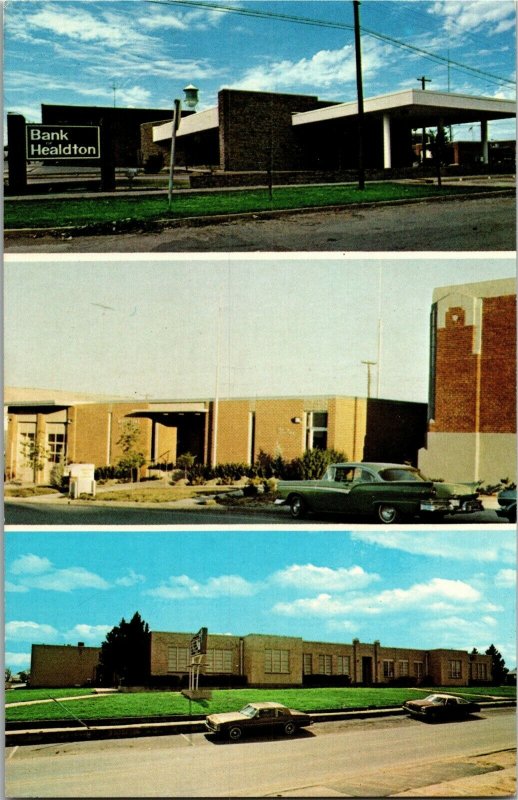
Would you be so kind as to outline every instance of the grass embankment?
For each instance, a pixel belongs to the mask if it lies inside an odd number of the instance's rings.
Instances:
[[[174,195],[172,209],[168,211],[167,197],[100,197],[77,198],[72,196],[66,199],[4,200],[4,225],[6,229],[21,228],[57,228],[61,227],[139,222],[145,223],[158,220],[276,210],[353,204],[446,196],[479,191],[479,187],[422,185],[408,185],[382,182],[369,184],[361,191],[354,185],[303,186],[274,188],[272,200],[266,189],[184,194],[180,192]]]
[[[407,699],[425,696],[429,691],[409,688],[356,688],[344,688],[256,690],[252,689],[232,690],[214,690],[210,701],[191,701],[178,692],[153,692],[109,694],[92,697],[90,692],[81,700],[66,700],[71,696],[82,694],[81,690],[69,690],[68,694],[63,690],[18,690],[6,693],[6,702],[55,697],[63,702],[19,706],[6,709],[6,721],[27,721],[69,719],[74,715],[84,719],[167,716],[174,715],[205,714],[239,710],[248,702],[264,700],[276,701],[303,711],[332,710],[372,707],[399,707]],[[444,690],[474,699],[490,695],[515,697],[516,693],[508,694],[507,690],[512,687],[493,687],[480,689],[466,688]]]
[[[57,490],[51,487],[39,486],[32,486],[30,487],[10,487],[4,488],[4,497],[18,497],[20,498],[53,494],[58,494]]]
[[[187,486],[181,485],[177,486],[155,487],[151,485],[147,485],[137,488],[99,490],[95,497],[89,495],[88,500],[131,502],[145,502],[154,503],[173,502],[208,495],[223,494],[237,487],[233,486]],[[13,487],[5,489],[5,497],[26,497],[51,494],[58,494],[57,490],[47,487]]]

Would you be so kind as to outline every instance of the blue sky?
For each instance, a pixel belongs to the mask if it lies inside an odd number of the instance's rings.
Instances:
[[[352,2],[325,0],[258,2],[254,0],[226,0],[226,8],[272,13],[345,26],[340,28],[254,17],[166,0],[74,1],[64,0],[5,0],[5,110],[23,113],[29,121],[40,121],[40,103],[170,108],[175,97],[183,97],[182,88],[192,81],[200,90],[200,110],[215,104],[219,88],[230,87],[254,90],[317,94],[321,99],[347,101],[356,97]],[[515,4],[506,0],[406,0],[363,0],[361,10],[364,89],[366,97],[418,86],[417,78],[423,75],[431,79],[428,89],[511,98],[515,90],[515,33]],[[512,120],[490,124],[490,138],[515,138]],[[467,125],[455,131],[455,138],[478,138],[478,129]],[[388,38],[419,49],[400,47]]]
[[[516,258],[505,254],[419,257],[409,253],[386,257],[288,257],[236,254],[232,256],[143,258],[111,257],[109,263],[92,261],[90,256],[29,260],[22,256],[11,256],[4,266],[5,328],[5,384],[14,387],[34,387],[129,397],[170,398],[213,397],[216,391],[216,364],[219,360],[218,389],[219,397],[346,394],[365,396],[368,387],[365,360],[380,362],[380,397],[417,402],[427,402],[429,367],[429,317],[434,287],[516,277]],[[372,373],[377,390],[377,366]]]
[[[210,632],[228,634],[267,633],[298,636],[317,641],[349,642],[355,637],[367,642],[379,639],[384,646],[444,647],[485,650],[493,642],[511,669],[515,664],[515,623],[516,537],[514,531],[490,530],[349,532],[345,530],[271,530],[263,531],[246,530],[114,532],[9,532],[5,534],[6,626],[6,664],[16,671],[28,667],[31,643],[99,645],[108,630],[138,610],[153,630],[195,632],[204,625]]]

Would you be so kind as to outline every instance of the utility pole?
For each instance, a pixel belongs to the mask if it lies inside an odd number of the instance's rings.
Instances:
[[[426,158],[426,130],[423,126],[422,133],[422,151],[421,156],[422,164],[424,165]],[[432,79],[429,79],[423,75],[415,79],[421,82],[421,87],[423,91],[426,90],[426,82],[432,82]]]
[[[116,91],[118,87],[116,85],[114,81],[111,87],[111,88],[113,92],[113,106],[115,109],[116,105]]]
[[[365,187],[364,159],[363,152],[364,105],[363,100],[362,65],[361,54],[360,17],[359,12],[360,0],[353,0],[356,65],[357,98],[358,112],[358,124],[357,128],[358,138],[358,188],[362,191]]]
[[[377,362],[373,361],[366,360],[362,360],[361,363],[367,366],[367,399],[370,399],[371,395],[371,367],[376,365]]]

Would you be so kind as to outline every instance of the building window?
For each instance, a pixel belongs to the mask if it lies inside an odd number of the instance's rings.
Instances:
[[[289,674],[289,650],[279,650],[265,649],[265,674]]]
[[[398,666],[398,673],[400,677],[407,676],[409,675],[409,661],[407,660],[400,660]]]
[[[386,679],[394,678],[394,660],[383,660],[383,677]]]
[[[319,449],[323,450],[327,449],[328,416],[327,412],[308,412],[307,416],[306,445],[307,449]]]
[[[190,655],[189,648],[170,646],[168,649],[168,672],[187,672],[190,664]]]
[[[418,661],[414,662],[414,676],[419,679],[423,678],[424,666],[423,662],[416,662]]]
[[[337,674],[342,675],[351,675],[350,666],[350,656],[340,656],[340,654],[337,658]]]
[[[449,660],[449,678],[453,679],[457,679],[462,678],[462,665],[460,660]]]
[[[478,680],[487,680],[487,663],[481,663],[475,662],[472,666],[472,677]]]
[[[328,675],[332,675],[332,656],[328,655],[320,654],[319,657],[319,674]]]
[[[47,439],[48,461],[52,463],[59,463],[64,460],[65,450],[65,433],[48,433]]]
[[[304,655],[303,653],[303,670],[305,675],[311,675],[312,673],[312,654],[305,653]]]
[[[226,650],[212,649],[207,651],[204,663],[206,672],[217,673],[232,673],[232,650]]]

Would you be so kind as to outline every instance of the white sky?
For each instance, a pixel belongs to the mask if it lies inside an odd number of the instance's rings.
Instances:
[[[341,257],[336,255],[272,256],[228,256],[106,257],[93,261],[91,256],[29,259],[21,256],[5,257],[5,385],[154,398],[213,397],[215,392],[219,326],[219,397],[318,394],[367,394],[367,368],[361,361],[378,361],[378,320],[382,331],[380,397],[426,402],[428,393],[429,313],[434,287],[515,276],[515,258],[510,254],[453,256],[404,254],[388,257]],[[372,394],[376,393],[377,373],[373,367]]]

